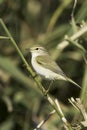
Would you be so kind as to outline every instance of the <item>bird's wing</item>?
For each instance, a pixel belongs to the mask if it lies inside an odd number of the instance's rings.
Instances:
[[[55,61],[53,61],[49,55],[40,55],[42,56],[37,56],[36,59],[37,63],[46,68],[53,71],[54,72],[63,76],[66,77],[62,70],[61,69],[57,64]]]
[[[46,55],[42,56],[38,56],[37,55],[36,60],[38,63],[39,64],[44,67],[51,70],[56,73],[61,75],[61,76],[65,77],[65,79],[78,87],[81,88],[80,86],[71,79],[66,76],[61,69],[57,64],[55,61],[53,61],[49,55],[44,56]],[[44,63],[44,61],[45,61],[45,62]]]

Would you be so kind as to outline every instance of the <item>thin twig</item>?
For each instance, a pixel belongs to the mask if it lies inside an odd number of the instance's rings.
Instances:
[[[41,128],[42,125],[46,123],[45,122],[55,113],[55,110],[53,110],[53,111],[49,113],[49,114],[46,118],[46,119],[40,122],[34,130],[36,130],[40,128]]]
[[[57,107],[61,114],[62,118],[61,118],[64,124],[65,129],[68,130],[69,126],[67,125],[69,125],[67,120],[64,115],[61,108],[57,99],[55,99],[55,103]]]
[[[82,115],[84,119],[85,120],[80,122],[84,128],[87,128],[87,114],[85,109],[80,99],[81,98],[76,98],[76,101],[74,98],[70,98],[72,99],[69,99],[69,101],[73,106],[79,110]]]
[[[6,40],[10,38],[5,36],[0,36],[0,39],[6,39]]]
[[[87,114],[83,105],[80,99],[81,98],[76,98],[76,104],[81,112],[84,118],[84,120],[86,120],[87,122]]]
[[[68,38],[74,41],[75,40],[76,40],[85,33],[87,32],[87,26],[82,27],[78,32],[77,32],[70,37]],[[70,43],[66,40],[62,41],[64,42],[60,42],[57,46],[57,49],[62,50]]]
[[[74,98],[70,98],[72,99],[69,99],[69,101],[74,107],[80,111],[85,121],[86,120],[87,122],[87,114],[83,105],[80,99],[81,98],[76,98],[76,101]]]
[[[74,15],[75,9],[77,4],[77,0],[74,0],[74,3],[71,15],[72,18]]]

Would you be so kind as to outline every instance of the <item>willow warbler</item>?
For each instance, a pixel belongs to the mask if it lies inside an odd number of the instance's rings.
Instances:
[[[54,60],[53,61],[51,57],[45,48],[41,46],[35,46],[31,48],[30,47],[31,57],[32,55],[31,59],[31,63],[33,67],[37,74],[41,75],[42,76],[47,79],[52,80],[63,80],[68,81],[80,88],[81,88],[80,86],[71,79],[67,77],[61,69]]]

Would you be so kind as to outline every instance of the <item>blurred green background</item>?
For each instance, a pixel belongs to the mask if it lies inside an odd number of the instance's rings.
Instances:
[[[48,50],[53,59],[55,59],[67,76],[73,79],[77,83],[82,86],[86,86],[86,65],[83,57],[81,52],[78,48],[71,44],[70,44],[60,51],[57,49],[57,45],[64,40],[64,36],[67,35],[71,36],[77,31],[71,21],[71,15],[74,3],[74,0],[0,0],[0,19],[1,17],[8,28],[20,49],[30,65],[31,65],[30,59],[31,55],[24,50],[32,45],[39,44],[44,45]],[[50,105],[46,100],[38,88],[35,82],[31,76],[27,71],[26,67],[25,67],[15,49],[12,45],[10,40],[4,39],[0,39],[0,130],[31,130],[35,128],[39,122],[46,118],[46,117],[52,109]],[[84,92],[80,90],[75,86],[67,82],[55,81],[52,86],[50,90],[50,94],[54,97],[59,99],[61,105],[69,122],[75,121],[81,119],[79,116],[74,115],[74,111],[72,107],[68,101],[68,98],[73,97],[78,97]],[[75,10],[75,23],[79,23],[87,20],[87,0],[78,0]],[[42,130],[62,130],[62,123],[55,113],[47,122],[43,125]],[[79,43],[87,50],[87,43],[86,38],[80,36]],[[5,31],[0,24],[0,36],[6,36]],[[48,87],[49,83],[48,81],[42,81],[43,86]],[[85,101],[85,106],[87,106],[86,103]],[[86,97],[83,98],[86,100]]]

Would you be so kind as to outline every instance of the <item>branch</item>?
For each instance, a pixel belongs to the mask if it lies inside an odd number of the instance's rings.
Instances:
[[[77,32],[70,37],[68,38],[74,41],[76,40],[80,37],[85,33],[87,32],[87,26],[86,25],[83,27]],[[66,40],[62,41],[64,42],[60,42],[57,46],[57,49],[62,50],[70,43]]]
[[[73,99],[75,98],[71,98],[70,100],[69,98],[69,101],[75,108],[79,110],[82,115],[84,119],[84,121],[81,121],[81,123],[83,126],[83,127],[87,128],[87,114],[85,109],[80,99],[81,98],[76,98],[76,100]]]

